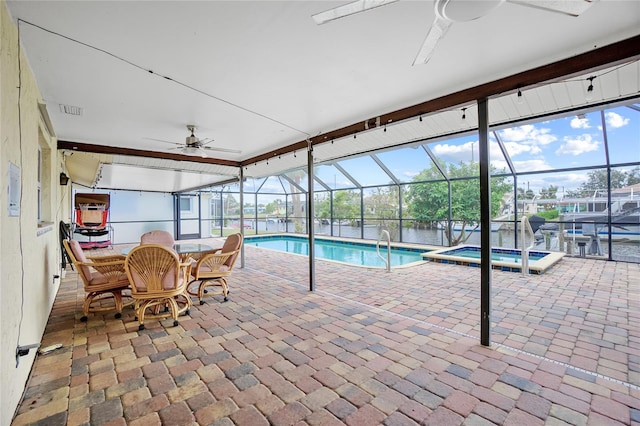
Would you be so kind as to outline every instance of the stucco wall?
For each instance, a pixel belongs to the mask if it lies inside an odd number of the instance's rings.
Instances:
[[[38,107],[41,97],[25,56],[18,61],[18,28],[9,16],[4,1],[0,5],[0,139],[1,143],[0,170],[2,188],[0,198],[0,368],[0,425],[10,424],[21,397],[37,352],[32,350],[16,362],[16,347],[40,342],[58,287],[53,277],[60,273],[61,253],[59,245],[58,222],[69,220],[70,186],[59,186],[59,174],[63,170],[62,159],[58,154],[55,139],[47,131]],[[9,216],[8,196],[10,162],[20,169],[20,210],[18,216]],[[45,153],[43,168],[45,174],[41,179],[43,219],[49,224],[38,223],[38,169],[38,147]]]

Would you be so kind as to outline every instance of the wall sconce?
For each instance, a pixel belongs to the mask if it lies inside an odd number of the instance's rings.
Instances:
[[[60,175],[60,185],[65,186],[68,184],[69,178],[64,172],[61,172]]]

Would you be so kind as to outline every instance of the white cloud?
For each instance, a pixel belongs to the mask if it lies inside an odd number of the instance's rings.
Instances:
[[[544,160],[538,159],[532,159],[534,160],[516,161],[513,162],[516,171],[521,172],[547,170],[551,169],[551,166],[547,164]]]
[[[578,187],[583,183],[588,180],[588,175],[585,171],[585,173],[571,173],[563,174],[560,176],[556,176],[557,180],[562,182],[567,189],[572,188],[574,189]]]
[[[454,162],[468,162],[472,160],[479,161],[479,141],[470,141],[460,145],[438,144],[433,147],[433,151],[438,157],[442,156],[447,158]],[[492,162],[504,160],[503,155],[497,142],[491,141],[490,144],[490,159]],[[511,144],[515,145],[511,148],[518,153],[524,151],[532,153],[533,147],[511,143]],[[511,152],[508,147],[508,152]]]
[[[472,159],[477,160],[478,147],[476,142],[471,141],[460,145],[451,145],[446,143],[442,144],[438,144],[433,147],[434,154],[439,157],[447,157],[454,162],[458,162],[463,161],[468,162]]]
[[[499,159],[491,161],[491,165],[495,167],[495,169],[499,172],[503,170],[505,171],[509,171],[510,170],[508,164],[505,160]]]
[[[524,153],[535,155],[540,154],[542,150],[538,146],[521,144],[516,142],[506,142],[504,144],[506,149],[510,156],[515,156]]]
[[[556,173],[551,174],[544,174],[523,176],[518,180],[520,187],[525,187],[528,185],[536,194],[543,188],[548,188],[552,185],[558,188],[558,195],[561,196],[563,192],[577,189],[587,178],[586,173]]]
[[[433,149],[434,153],[441,155],[450,155],[454,156],[461,153],[470,152],[471,150],[472,142],[468,142],[461,145],[450,145],[446,143],[444,144],[439,144],[435,145]]]
[[[587,173],[561,173],[557,174],[545,174],[522,177],[525,182],[529,182],[532,190],[537,193],[542,188],[547,188],[552,185],[558,187],[558,196],[562,196],[564,192],[575,190],[583,183],[587,180]]]
[[[537,128],[531,124],[517,127],[505,129],[500,131],[500,135],[509,154],[512,158],[521,154],[538,155],[542,154],[543,147],[557,141],[557,137],[551,133],[551,129],[547,128]]]
[[[401,174],[409,178],[413,178],[418,175],[419,175],[419,172],[411,171],[406,171]]]
[[[590,128],[589,120],[586,118],[582,118],[574,117],[570,122],[570,126],[575,129],[586,129]]]
[[[280,185],[270,185],[266,184],[260,188],[261,192],[281,192],[282,190],[282,186]]]
[[[556,141],[557,137],[551,133],[551,129],[547,128],[538,128],[533,125],[526,125],[522,126],[505,129],[499,132],[504,142],[519,142],[532,145],[546,145]]]
[[[619,128],[625,126],[630,122],[629,118],[622,117],[622,116],[614,112],[608,112],[606,113],[605,114],[605,120],[608,126],[610,126],[614,128]]]
[[[577,156],[587,152],[598,151],[600,143],[592,139],[591,135],[586,134],[574,138],[565,137],[564,142],[556,152],[556,154],[560,155],[565,154]]]

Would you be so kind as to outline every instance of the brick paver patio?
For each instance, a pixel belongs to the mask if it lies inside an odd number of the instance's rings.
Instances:
[[[173,327],[170,320],[146,322],[146,330],[139,331],[130,307],[119,320],[111,313],[91,314],[87,323],[79,322],[84,291],[74,272],[66,273],[41,344],[63,343],[63,348],[38,357],[13,424],[72,425],[269,425],[492,425],[640,425],[640,264],[566,258],[544,274],[524,277],[517,273],[493,271],[493,346],[485,347],[479,344],[479,269],[431,263],[391,271],[351,267],[322,261],[316,261],[316,292],[308,292],[308,258],[246,247],[245,268],[237,266],[230,280],[230,301],[210,298],[205,305],[195,304],[189,316],[181,317],[179,326]]]

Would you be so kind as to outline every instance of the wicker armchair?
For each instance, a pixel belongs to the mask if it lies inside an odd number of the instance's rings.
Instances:
[[[83,305],[83,314],[81,321],[87,321],[88,313],[102,312],[116,310],[115,318],[120,318],[123,307],[131,303],[123,304],[123,291],[129,290],[129,280],[124,270],[125,257],[121,255],[93,257],[86,256],[78,241],[64,239],[63,245],[72,263],[83,282],[86,295]],[[113,297],[114,304],[105,306],[104,299]]]
[[[242,234],[237,233],[228,236],[222,248],[207,252],[199,258],[192,268],[191,273],[192,278],[188,286],[188,293],[199,298],[200,305],[204,304],[203,298],[205,294],[212,295],[222,295],[227,302],[229,290],[226,278],[231,275],[236,260],[240,252],[243,240]],[[220,291],[215,293],[209,293],[207,287],[217,286],[221,287]],[[199,283],[196,290],[195,283]]]
[[[173,325],[178,326],[178,316],[183,313],[188,314],[191,306],[191,300],[186,291],[191,265],[190,263],[181,263],[177,254],[171,249],[159,244],[145,244],[135,247],[130,251],[125,260],[125,270],[131,284],[131,293],[135,303],[134,307],[139,324],[139,330],[143,330],[145,318],[173,318]]]

